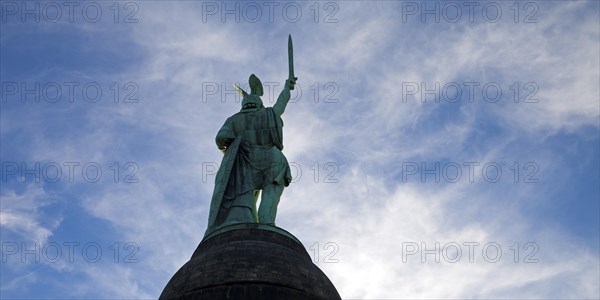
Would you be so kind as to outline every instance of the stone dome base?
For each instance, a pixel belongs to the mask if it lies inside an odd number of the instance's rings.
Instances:
[[[232,225],[218,233],[207,236],[199,245],[189,261],[173,276],[162,292],[160,299],[341,299],[335,287],[327,277],[312,261],[302,244],[288,232],[278,227],[251,223]]]

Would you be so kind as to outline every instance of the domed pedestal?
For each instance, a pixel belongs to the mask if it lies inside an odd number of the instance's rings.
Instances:
[[[329,279],[313,262],[303,246],[293,235],[278,227],[251,223],[253,224],[239,224],[226,227],[205,237],[199,245],[189,261],[173,276],[162,292],[160,299],[340,299],[339,294]]]

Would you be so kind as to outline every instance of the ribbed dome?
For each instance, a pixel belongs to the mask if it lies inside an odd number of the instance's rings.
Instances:
[[[206,237],[200,244],[189,261],[174,275],[162,292],[160,299],[340,299],[338,292],[328,278],[313,262],[301,243],[288,232],[277,227],[257,224],[241,224],[228,227],[218,233]]]

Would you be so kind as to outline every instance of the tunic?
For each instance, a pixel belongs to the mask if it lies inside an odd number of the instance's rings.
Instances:
[[[211,215],[209,215],[209,229],[220,224],[214,224],[217,217],[216,213],[219,207],[243,206],[251,209],[255,206],[251,197],[239,197],[247,192],[262,189],[269,184],[276,184],[288,186],[292,179],[288,161],[281,151],[283,147],[283,139],[282,132],[283,122],[271,107],[265,108],[259,108],[245,109],[227,119],[219,131],[215,140],[219,149],[226,151],[217,176],[211,206]]]

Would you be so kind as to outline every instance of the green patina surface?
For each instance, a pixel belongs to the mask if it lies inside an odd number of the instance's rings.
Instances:
[[[278,204],[284,188],[291,182],[291,174],[288,162],[282,152],[283,148],[283,122],[281,118],[290,99],[290,90],[293,90],[297,79],[293,72],[293,58],[291,35],[288,40],[289,76],[275,104],[271,107],[264,107],[261,97],[263,93],[263,87],[259,78],[253,74],[249,77],[250,93],[236,87],[243,96],[241,111],[228,118],[218,132],[215,140],[218,148],[225,154],[220,167],[217,173],[213,195],[211,201],[208,224],[204,238],[222,231],[218,230],[234,224],[257,223],[271,225],[263,228],[274,228]],[[260,208],[255,207],[260,194],[261,196]]]

